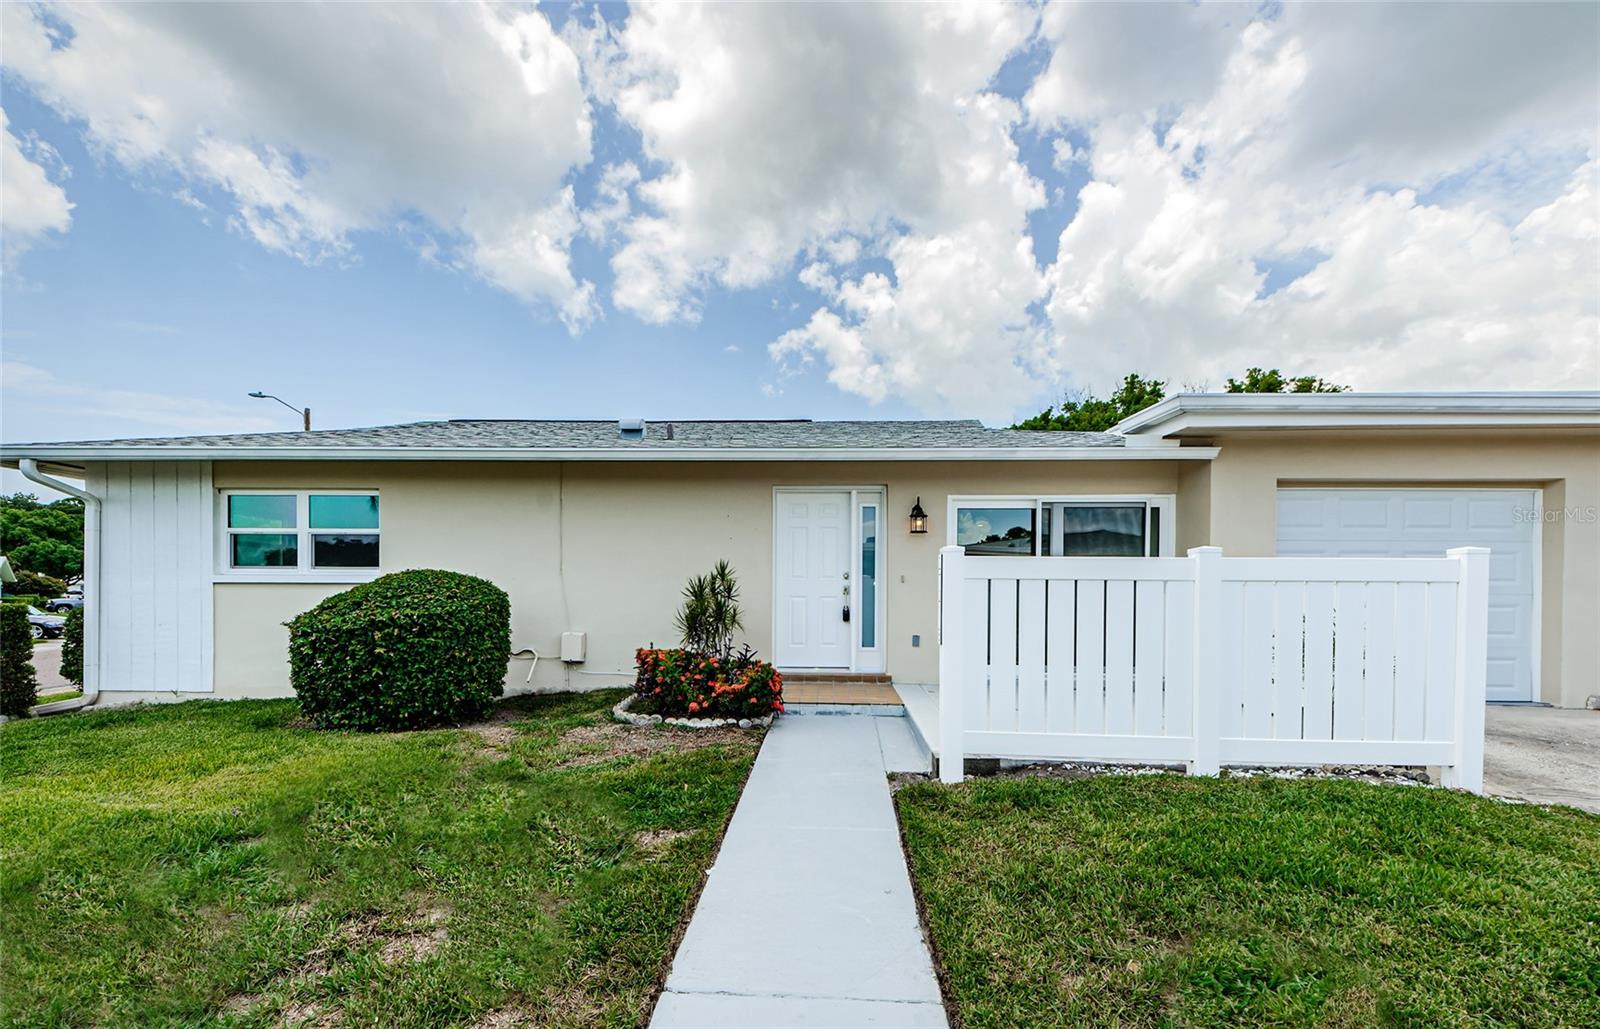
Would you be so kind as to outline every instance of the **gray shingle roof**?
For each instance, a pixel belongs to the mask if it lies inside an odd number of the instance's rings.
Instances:
[[[38,447],[89,453],[134,448],[156,448],[178,452],[189,450],[327,449],[334,450],[394,449],[421,450],[503,449],[687,451],[702,450],[814,450],[988,448],[1005,450],[1122,447],[1125,438],[1111,433],[1026,431],[988,428],[976,420],[914,421],[676,421],[648,422],[642,439],[621,440],[616,421],[461,420],[419,422],[369,428],[178,437],[137,438],[7,445],[8,450]]]

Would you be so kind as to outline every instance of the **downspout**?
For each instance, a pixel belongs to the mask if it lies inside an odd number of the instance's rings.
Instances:
[[[101,497],[39,471],[36,460],[23,458],[17,463],[20,471],[28,480],[80,499],[85,503],[85,563],[83,585],[86,616],[83,646],[83,697],[32,707],[31,713],[38,716],[79,710],[95,704],[99,696],[99,622],[101,617],[99,603]]]

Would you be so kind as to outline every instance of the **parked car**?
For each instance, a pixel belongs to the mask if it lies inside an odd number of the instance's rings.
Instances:
[[[84,602],[83,597],[70,595],[49,600],[44,603],[44,607],[47,612],[63,614],[69,610],[83,606]]]
[[[28,612],[31,634],[34,639],[47,638],[57,638],[63,635],[65,623],[65,618],[61,616],[48,614],[29,604]]]

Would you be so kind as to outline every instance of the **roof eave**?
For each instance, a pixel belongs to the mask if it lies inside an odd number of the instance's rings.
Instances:
[[[164,446],[88,448],[29,446],[8,448],[1,463],[10,468],[23,458],[80,465],[90,462],[223,460],[230,461],[470,461],[589,462],[799,462],[1051,460],[1211,460],[1217,455],[1216,448],[1123,446],[1040,448],[943,447],[939,448],[791,448],[649,449],[624,447],[595,449],[536,448],[459,448],[207,447],[168,447]]]
[[[1133,439],[1157,434],[1172,438],[1186,432],[1237,429],[1454,428],[1500,427],[1545,428],[1600,427],[1600,392],[1526,393],[1284,394],[1179,394],[1124,419],[1111,429]]]

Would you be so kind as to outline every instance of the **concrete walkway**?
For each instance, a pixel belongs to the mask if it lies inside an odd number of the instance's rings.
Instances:
[[[651,1026],[947,1026],[938,986],[920,926],[885,775],[885,767],[901,767],[918,752],[906,718],[859,715],[810,715],[781,718],[763,745],[655,1011]]]

